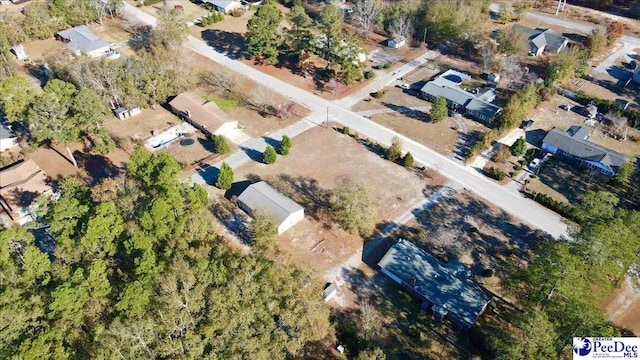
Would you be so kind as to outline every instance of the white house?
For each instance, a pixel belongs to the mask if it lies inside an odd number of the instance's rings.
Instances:
[[[240,1],[232,0],[204,0],[204,3],[210,5],[217,11],[224,14],[228,14],[233,11],[237,9],[245,10],[245,8]]]
[[[56,35],[57,38],[69,44],[69,48],[77,55],[83,54],[95,58],[105,56],[110,49],[110,45],[106,40],[99,37],[92,33],[90,29],[85,25],[81,25],[73,28],[58,32]]]
[[[222,135],[229,138],[233,138],[238,127],[238,122],[229,118],[229,116],[225,113],[213,102],[208,102],[196,94],[190,92],[186,92],[178,95],[172,100],[169,103],[173,112],[187,121],[207,135]]]
[[[406,45],[406,38],[402,36],[399,36],[392,39],[389,39],[387,42],[388,47],[396,49],[398,49],[401,47]]]
[[[18,146],[18,139],[13,132],[10,125],[4,123],[0,123],[0,152],[13,148]]]
[[[283,233],[300,221],[304,219],[304,209],[292,200],[283,195],[263,181],[252,184],[238,196],[238,205],[246,212],[250,214],[254,211],[259,210],[263,210],[270,214],[275,218],[279,234]]]

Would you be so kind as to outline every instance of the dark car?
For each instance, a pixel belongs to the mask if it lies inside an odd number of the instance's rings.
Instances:
[[[521,129],[527,129],[531,127],[534,123],[534,121],[530,119],[529,120],[523,121],[520,126]]]

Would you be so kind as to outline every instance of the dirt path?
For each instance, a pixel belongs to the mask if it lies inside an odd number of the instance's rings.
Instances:
[[[604,304],[604,308],[607,318],[614,324],[629,330],[633,332],[636,336],[640,336],[640,287],[638,274],[636,274],[634,280],[634,275],[629,275],[626,277],[622,287],[612,294],[610,296]]]

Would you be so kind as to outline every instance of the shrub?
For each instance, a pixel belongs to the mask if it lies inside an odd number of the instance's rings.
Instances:
[[[376,65],[375,64],[372,68],[376,70],[380,70],[384,67],[380,64]]]
[[[498,144],[498,147],[495,154],[493,155],[492,160],[497,163],[502,163],[506,161],[510,156],[510,152],[509,147],[503,144]]]
[[[514,165],[513,169],[517,171],[518,171],[522,170],[522,166],[521,164],[518,164]]]
[[[402,145],[401,141],[398,137],[394,137],[391,146],[387,149],[386,154],[386,158],[390,161],[395,162],[399,160],[402,156]]]
[[[373,93],[372,94],[373,97],[379,99],[383,97],[386,92],[385,90],[379,90]]]
[[[215,151],[218,155],[219,154],[223,155],[229,153],[231,149],[229,144],[227,140],[224,136],[220,135],[213,135],[212,134],[211,139],[214,145]]]
[[[342,133],[346,135],[350,135],[350,128],[346,126],[345,125],[342,129]]]
[[[487,171],[487,175],[492,178],[496,180],[501,181],[505,179],[506,175],[503,171],[498,168],[494,167],[490,167]]]
[[[231,188],[233,181],[234,174],[232,168],[225,162],[223,162],[216,180],[215,186],[220,189],[227,190]]]
[[[529,194],[535,201],[565,217],[572,219],[573,207],[571,204],[560,201],[555,200],[550,196],[545,194],[533,192]]]
[[[391,64],[389,63],[385,63],[383,66],[384,69],[389,69],[391,66]]]
[[[633,163],[629,162],[624,162],[620,167],[617,174],[613,177],[614,184],[615,183],[619,185],[623,183],[628,180],[628,179],[634,171],[634,167]]]
[[[402,165],[407,168],[415,166],[414,165],[414,159],[411,153],[409,152],[407,152],[403,158],[402,161]]]
[[[275,150],[272,146],[268,145],[267,146],[265,150],[262,155],[262,159],[265,164],[271,164],[275,163],[277,158],[277,154]]]
[[[214,24],[224,19],[224,15],[221,13],[217,11],[212,11],[210,14],[202,18],[201,23],[200,21],[200,26],[204,27],[210,25]]]
[[[429,114],[432,121],[436,123],[440,122],[447,118],[448,114],[447,102],[445,98],[441,96],[437,96],[432,106]]]
[[[283,155],[288,155],[289,151],[292,146],[292,142],[290,138],[286,135],[283,135],[280,144],[280,154]]]
[[[527,149],[526,142],[524,138],[520,137],[511,145],[510,150],[512,155],[517,156],[521,156],[525,154]]]
[[[375,72],[371,70],[368,70],[364,72],[364,78],[367,79],[371,79],[375,77]]]
[[[232,16],[235,17],[239,17],[243,15],[244,11],[243,11],[240,9],[235,9],[230,12],[231,17]]]
[[[485,277],[492,277],[494,275],[494,271],[492,269],[488,268],[482,271],[482,276]]]

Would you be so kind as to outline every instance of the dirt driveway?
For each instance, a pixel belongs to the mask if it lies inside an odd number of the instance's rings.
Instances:
[[[634,280],[634,275],[629,274],[625,279],[620,289],[618,289],[605,301],[604,308],[607,318],[616,325],[629,330],[633,332],[636,336],[640,336],[640,279],[636,278]]]

